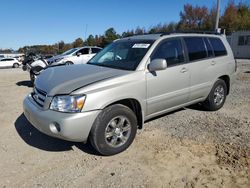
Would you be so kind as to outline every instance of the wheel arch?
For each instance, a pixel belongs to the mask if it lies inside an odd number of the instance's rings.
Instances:
[[[144,118],[143,114],[142,107],[139,101],[133,98],[125,98],[127,99],[123,99],[110,103],[112,104],[108,104],[105,108],[106,108],[113,105],[118,104],[120,104],[126,106],[132,110],[135,114],[138,122],[138,128],[141,129],[143,128]]]
[[[227,88],[227,96],[230,92],[230,88],[231,90],[230,85],[230,77],[227,75],[222,75],[224,76],[220,76],[219,79],[223,80],[226,84]]]

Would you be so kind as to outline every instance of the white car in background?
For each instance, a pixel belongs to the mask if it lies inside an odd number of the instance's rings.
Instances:
[[[18,68],[21,64],[17,59],[13,58],[2,58],[4,59],[0,59],[0,68],[5,68],[9,67]]]
[[[94,46],[86,46],[84,47],[78,48],[74,48],[67,51],[60,55],[55,56],[49,59],[47,59],[48,64],[50,65],[67,64],[65,65],[78,64],[84,64],[88,62],[95,54],[102,50],[102,48]]]

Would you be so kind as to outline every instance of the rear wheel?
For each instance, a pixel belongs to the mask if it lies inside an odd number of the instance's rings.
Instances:
[[[14,63],[13,66],[13,68],[18,68],[19,66],[19,64],[18,63]]]
[[[100,113],[95,121],[93,126],[91,130],[90,137],[89,137],[91,144],[100,154],[108,156],[109,155],[113,155],[121,152],[127,149],[132,143],[135,137],[137,130],[137,119],[133,111],[129,108],[125,106],[117,104],[106,108]]]
[[[219,110],[224,104],[226,99],[227,93],[227,89],[228,89],[224,80],[218,79],[215,83],[208,97],[204,103],[203,104],[203,105],[206,110],[213,111]]]

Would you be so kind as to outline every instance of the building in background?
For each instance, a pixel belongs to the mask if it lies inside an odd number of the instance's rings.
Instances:
[[[238,31],[232,34],[232,35],[227,37],[228,41],[230,44],[234,54],[235,58],[250,59],[250,31]]]

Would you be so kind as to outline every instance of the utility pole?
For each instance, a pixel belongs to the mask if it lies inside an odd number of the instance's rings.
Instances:
[[[217,0],[217,11],[216,18],[215,31],[218,32],[219,30],[219,26],[220,12],[220,0]]]
[[[88,24],[86,24],[85,29],[84,40],[88,39],[87,38],[87,36]]]

